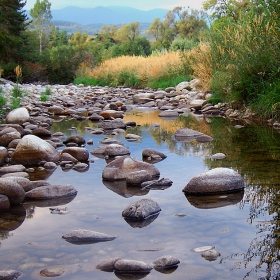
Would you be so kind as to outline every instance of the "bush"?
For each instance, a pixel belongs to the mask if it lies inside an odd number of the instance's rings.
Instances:
[[[6,105],[7,101],[7,100],[4,94],[3,88],[0,86],[0,109],[4,108],[2,107]]]
[[[179,51],[177,50],[184,51],[188,51],[192,49],[197,46],[198,46],[199,43],[196,41],[191,39],[183,38],[179,37],[174,40],[173,41],[170,47],[170,50],[173,51]]]

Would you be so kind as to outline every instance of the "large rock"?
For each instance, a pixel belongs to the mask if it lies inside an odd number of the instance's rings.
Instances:
[[[196,110],[200,110],[205,102],[205,100],[203,99],[197,99],[190,101],[189,105],[191,107],[189,108],[194,108]]]
[[[154,215],[158,215],[161,210],[161,209],[157,202],[154,201],[150,199],[142,199],[130,204],[122,213],[122,215],[125,219],[136,220],[144,220]]]
[[[15,204],[21,203],[24,199],[25,197],[25,192],[23,188],[19,184],[12,180],[10,180],[7,178],[0,178],[0,194],[7,196],[9,199],[10,203]]]
[[[244,181],[242,177],[235,171],[231,169],[227,168],[215,168],[199,175],[191,179],[189,183],[184,187],[183,192],[190,194],[209,194],[214,193],[231,192],[241,190],[244,188]]]
[[[5,195],[0,194],[0,211],[4,210],[8,210],[10,207],[10,203],[9,198]]]
[[[138,170],[140,171],[136,171],[129,173],[126,179],[127,184],[135,185],[139,185],[144,182],[149,181],[152,179],[152,178],[149,172],[145,170]]]
[[[80,244],[85,243],[95,243],[100,242],[111,241],[117,238],[116,236],[111,236],[107,234],[102,233],[88,230],[80,229],[76,230],[73,230],[63,235],[62,238],[71,243],[76,243]]]
[[[54,199],[62,197],[73,196],[77,194],[77,190],[72,186],[69,184],[67,185],[51,185],[38,187],[27,192],[26,193],[26,198],[33,199],[41,200],[50,199]]]
[[[133,172],[141,170],[146,170],[150,174],[152,178],[160,176],[160,172],[159,171],[155,166],[151,164],[138,161],[134,159],[129,156],[123,156],[116,159],[107,165],[104,169],[102,173],[102,177],[104,180],[108,180],[112,181],[117,180],[125,180],[131,172]]]
[[[27,121],[28,121],[30,117],[27,109],[23,107],[15,109],[8,113],[8,115],[6,117],[6,123],[9,124],[22,124]]]
[[[89,153],[87,149],[86,148],[78,147],[68,147],[63,150],[62,153],[67,153],[69,154],[79,161],[88,161],[89,155]]]
[[[17,145],[16,149],[12,155],[11,160],[12,164],[22,164],[26,166],[38,165],[38,163],[44,160],[52,162],[56,162],[59,160],[60,156],[59,152],[51,145],[47,142],[36,136],[32,135],[25,135],[22,139],[18,145]]]
[[[63,143],[67,145],[69,143],[75,143],[80,146],[85,144],[86,142],[84,138],[82,136],[78,135],[71,135],[73,136],[69,136]]]
[[[145,158],[151,158],[151,159],[159,157],[159,158],[164,159],[167,157],[164,153],[160,152],[150,148],[147,148],[142,151],[142,157]]]
[[[135,104],[142,103],[146,103],[150,101],[154,100],[155,96],[154,93],[138,93],[133,96],[133,103]]]

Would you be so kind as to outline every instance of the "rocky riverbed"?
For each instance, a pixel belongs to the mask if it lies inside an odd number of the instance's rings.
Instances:
[[[89,133],[94,134],[118,135],[124,134],[127,128],[138,126],[136,122],[124,122],[123,117],[125,112],[137,107],[153,108],[161,111],[160,118],[176,118],[181,114],[187,114],[198,111],[208,115],[223,116],[238,118],[237,111],[243,119],[251,119],[254,115],[248,110],[233,109],[226,104],[211,105],[206,102],[210,96],[200,91],[196,88],[198,81],[194,80],[190,82],[181,83],[176,87],[158,91],[149,89],[138,90],[129,88],[89,87],[81,85],[54,85],[50,86],[34,85],[18,85],[24,93],[20,108],[10,111],[5,118],[5,124],[0,125],[0,210],[8,210],[13,205],[28,200],[48,201],[54,199],[74,199],[77,194],[76,186],[51,184],[44,180],[31,180],[35,168],[43,170],[50,174],[59,166],[63,169],[74,169],[82,172],[87,170],[89,166],[89,153],[85,146],[89,144],[80,135],[74,135],[67,137],[61,132],[51,133],[50,129],[54,121],[72,118],[83,121],[88,119],[96,124],[97,128],[86,127]],[[160,188],[171,187],[172,181],[167,178],[160,178],[160,171],[153,163],[168,159],[165,154],[147,147],[143,151],[143,162],[134,159],[128,149],[117,139],[104,137],[101,146],[91,151],[93,155],[105,159],[108,163],[100,175],[105,182],[120,182],[138,187],[140,191],[155,187]],[[244,188],[244,182],[240,175],[227,168],[217,168],[193,178],[190,182],[182,191],[192,193],[192,195],[204,193],[208,194],[239,191]],[[148,273],[152,268],[159,269],[172,268],[181,262],[176,258],[168,255],[156,260],[150,265],[139,260],[116,259],[106,261],[106,269],[121,273]],[[122,215],[132,227],[145,227],[152,223],[162,209],[155,200],[143,199],[127,206],[123,211]],[[66,240],[70,238],[71,242],[85,243],[109,241],[113,242],[118,237],[98,232],[89,232],[86,228],[72,231],[62,236]],[[203,143],[214,140],[209,136],[187,128],[181,128],[173,136],[180,141],[190,141],[194,140]],[[68,274],[70,268],[62,267],[50,267],[39,271],[40,275],[46,277],[54,277]],[[3,80],[2,88],[8,100],[15,84]],[[22,273],[18,271],[0,271],[0,276],[18,278]],[[40,101],[41,94],[45,92],[48,87],[52,91],[48,101]],[[125,134],[126,141],[139,141],[141,136],[134,134]],[[220,254],[212,249],[203,250],[203,256],[214,255],[214,260]],[[217,155],[223,159],[225,155]],[[104,268],[103,264],[97,268]]]

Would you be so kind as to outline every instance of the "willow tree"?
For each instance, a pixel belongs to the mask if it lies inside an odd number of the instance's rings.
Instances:
[[[32,18],[32,24],[33,28],[37,31],[39,40],[39,50],[41,54],[43,47],[43,41],[46,31],[47,30],[48,30],[51,25],[52,14],[51,13],[51,4],[48,0],[44,0],[40,1],[41,0],[36,0],[34,7],[30,10],[30,14]]]

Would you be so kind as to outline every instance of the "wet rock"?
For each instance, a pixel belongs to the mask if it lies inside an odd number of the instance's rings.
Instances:
[[[215,153],[217,154],[213,154],[211,157],[211,159],[222,159],[226,158],[226,155],[222,153]]]
[[[57,165],[53,162],[47,162],[44,164],[44,168],[48,170],[52,170],[57,168]]]
[[[102,173],[102,178],[105,180],[112,180],[110,181],[119,180],[125,180],[131,172],[139,171],[140,170],[145,170],[149,172],[152,177],[152,178],[157,177],[161,174],[160,173],[156,167],[151,164],[138,161],[134,159],[129,156],[123,156],[116,159],[107,165],[104,169]]]
[[[55,115],[61,115],[63,113],[64,109],[62,107],[55,105],[52,106],[48,108],[48,112],[49,112]]]
[[[90,120],[94,122],[95,121],[99,121],[104,120],[104,117],[103,117],[96,113],[93,113],[90,117],[89,115],[89,120]]]
[[[205,135],[204,134],[194,130],[187,128],[181,128],[175,132],[175,139],[179,141],[190,141],[194,140],[199,136]]]
[[[117,257],[116,258],[112,258],[105,261],[97,265],[96,268],[101,270],[104,271],[109,272],[113,272],[114,268],[114,264],[117,263],[115,262],[121,259]]]
[[[6,129],[0,132],[5,133],[0,136],[0,146],[2,146],[7,147],[10,143],[12,141],[16,139],[21,139],[21,134],[17,131],[16,130],[12,131],[8,131],[9,129]],[[5,130],[7,130],[7,131],[6,133]]]
[[[137,220],[144,220],[149,217],[158,214],[161,210],[161,209],[158,204],[154,201],[150,199],[142,199],[132,203],[122,212],[122,216],[126,219]]]
[[[142,103],[140,104],[146,103],[150,101],[154,101],[153,100],[155,97],[154,93],[138,93],[133,96],[133,103],[135,104]]]
[[[0,194],[0,211],[6,210],[10,208],[10,203],[9,198],[5,195]]]
[[[128,155],[130,154],[129,150],[121,145],[117,144],[107,144],[109,145],[100,146],[97,148],[92,150],[91,153],[91,154],[95,155],[112,156],[119,156]]]
[[[231,169],[227,168],[215,168],[199,175],[191,179],[189,183],[184,187],[183,192],[190,194],[205,194],[227,192],[231,192],[243,189],[244,187],[244,181],[242,177],[235,171]]]
[[[116,119],[119,118],[123,118],[123,113],[122,111],[110,110],[104,110],[106,111],[102,111],[100,114],[100,116],[104,118],[106,120]]]
[[[15,139],[10,142],[8,146],[8,148],[14,148],[15,149],[20,141],[21,141],[21,137],[20,139]]]
[[[138,170],[140,171],[136,171],[129,173],[126,179],[127,184],[135,185],[139,185],[144,182],[147,181],[151,180],[152,178],[151,174],[148,171],[144,170]]]
[[[141,136],[134,134],[127,134],[125,137],[126,140],[129,141],[139,141],[143,138]]]
[[[155,267],[162,269],[173,267],[173,266],[177,266],[180,262],[180,260],[172,256],[168,255],[165,255],[153,261],[154,268]]]
[[[66,267],[56,267],[54,268],[46,268],[40,271],[40,275],[44,277],[55,277],[62,276],[64,273],[66,269],[64,268]]]
[[[98,124],[98,127],[103,129],[108,130],[120,128],[124,128],[124,129],[126,128],[126,124],[124,123],[122,119],[119,118],[117,119],[105,121],[103,121]]]
[[[158,180],[147,181],[142,183],[141,184],[141,188],[145,189],[154,190],[162,190],[170,187],[173,183],[170,179],[166,178],[162,178]]]
[[[29,174],[26,172],[15,172],[13,173],[9,173],[4,175],[3,174],[1,178],[5,178],[16,177],[21,177],[29,179],[27,178],[29,178]]]
[[[82,136],[78,135],[74,135],[70,136],[63,142],[66,146],[69,143],[75,143],[80,146],[85,144],[86,142],[84,138]]]
[[[70,154],[66,152],[62,152],[64,153],[61,153],[60,160],[61,162],[65,162],[63,161],[68,162],[77,163],[78,161],[77,159]]]
[[[27,192],[36,188],[44,186],[48,186],[52,185],[48,182],[44,180],[37,180],[35,181],[30,181],[28,185],[29,186],[24,187],[26,186],[23,186],[24,190]]]
[[[25,195],[25,192],[21,186],[17,183],[7,178],[0,178],[0,194],[5,195],[9,198],[10,203],[15,204],[21,203],[24,199]]]
[[[67,153],[69,154],[78,160],[83,162],[88,161],[89,155],[89,153],[87,149],[86,148],[78,147],[67,147],[61,152],[63,153]]]
[[[19,164],[20,165],[12,165],[0,168],[0,176],[3,176],[4,174],[8,174],[12,173],[25,171],[25,167],[24,166]]]
[[[3,280],[15,280],[19,278],[22,274],[21,272],[14,270],[1,270],[0,273],[0,279]]]
[[[116,236],[111,236],[107,234],[102,233],[88,230],[80,229],[76,230],[73,230],[63,235],[62,238],[71,243],[76,244],[85,244],[101,242],[111,241],[117,238]]]
[[[38,187],[27,192],[26,193],[26,198],[31,199],[43,200],[48,199],[54,199],[62,197],[73,196],[77,195],[77,190],[72,186],[70,184],[66,185],[54,185],[44,186]]]
[[[190,82],[182,82],[178,84],[175,88],[176,91],[182,91],[184,89],[190,89],[191,85]]]
[[[163,153],[155,150],[153,149],[147,148],[142,151],[142,156],[143,158],[147,158],[151,157],[151,159],[155,158],[155,156],[159,156],[161,159],[165,159],[167,156]]]
[[[0,145],[0,165],[4,165],[6,162],[8,156],[8,152],[6,148],[5,147],[1,147]]]
[[[113,138],[104,138],[104,139],[100,141],[100,143],[105,145],[114,144],[122,145],[123,146],[124,144],[118,140]]]
[[[163,110],[165,111],[161,111],[158,116],[162,118],[177,118],[179,115],[177,111],[175,110]]]
[[[26,166],[34,165],[38,165],[40,161],[44,160],[52,162],[57,162],[60,156],[59,152],[51,145],[45,141],[36,136],[32,135],[25,135],[22,139],[18,145],[17,145],[16,149],[12,155],[11,160],[12,164],[22,164]]]
[[[74,165],[73,168],[75,170],[79,172],[83,172],[88,170],[89,166],[88,164],[84,163],[78,163]]]
[[[7,178],[10,180],[17,183],[18,184],[23,188],[25,192],[29,190],[29,188],[30,180],[26,178],[22,177],[20,177],[12,176],[12,173],[10,177]]]
[[[135,260],[130,260],[122,259],[117,261],[116,261],[114,265],[114,270],[118,272],[124,272],[145,273],[149,272],[153,269],[151,266],[144,262]]]
[[[217,259],[221,254],[218,252],[217,252],[215,248],[212,249],[208,250],[204,252],[203,252],[201,256],[207,260],[211,262],[212,261],[218,260]]]
[[[200,110],[205,102],[205,100],[203,99],[196,99],[189,102],[189,104],[190,108],[194,108],[196,110]]]
[[[29,114],[27,109],[23,107],[15,109],[8,113],[8,115],[6,117],[6,123],[9,124],[21,124],[29,120],[30,118]]]
[[[32,131],[32,135],[39,136],[37,137],[42,137],[51,136],[51,132],[47,129],[42,127],[38,127],[40,128],[35,129]]]

